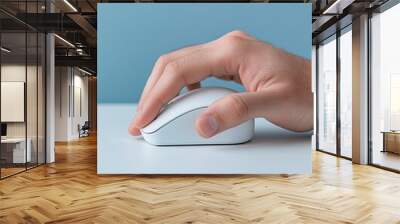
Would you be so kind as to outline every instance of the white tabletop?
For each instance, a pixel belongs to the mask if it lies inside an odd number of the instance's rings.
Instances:
[[[263,119],[256,119],[255,136],[252,141],[244,144],[234,145],[194,146],[153,146],[147,143],[143,139],[130,136],[127,131],[128,125],[132,118],[135,110],[135,104],[98,104],[98,111],[98,174],[244,174],[311,173],[311,133],[294,133],[277,127]]]
[[[24,138],[3,138],[5,139],[1,139],[1,143],[10,143],[12,144],[24,142],[26,139]],[[27,140],[30,141],[29,137]]]

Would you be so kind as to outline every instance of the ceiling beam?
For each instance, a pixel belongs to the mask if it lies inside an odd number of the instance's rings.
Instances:
[[[342,14],[345,9],[352,4],[355,0],[337,0],[331,3],[323,12],[323,14]]]
[[[87,56],[55,56],[55,65],[58,66],[74,66],[87,67],[94,71],[96,71],[97,64],[96,59],[95,57]]]
[[[97,30],[90,24],[86,18],[79,14],[68,14],[68,17],[81,27],[83,31],[90,37],[85,40],[92,46],[96,46],[97,44]]]

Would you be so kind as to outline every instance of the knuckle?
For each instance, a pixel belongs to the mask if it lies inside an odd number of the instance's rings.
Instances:
[[[156,66],[161,67],[163,67],[167,65],[169,61],[169,56],[165,54],[166,55],[161,55],[157,60],[156,62]]]
[[[237,118],[240,119],[242,119],[248,116],[248,110],[249,112],[248,106],[242,98],[238,95],[233,94],[227,98],[227,103],[231,106],[233,115]]]
[[[172,62],[168,63],[165,67],[165,72],[171,75],[177,75],[177,74],[179,71],[179,64],[176,62]]]
[[[242,39],[240,37],[232,35],[229,35],[221,39],[221,45],[223,45],[226,49],[230,49],[231,50],[236,49],[241,45]]]
[[[226,35],[230,36],[228,35],[242,37],[247,37],[248,35],[247,33],[241,30],[234,30],[230,32]]]
[[[177,81],[182,82],[183,85],[187,85],[191,84],[187,81],[187,78],[185,74],[182,70],[182,68],[180,64],[182,62],[175,61],[167,64],[164,71],[165,71],[166,75],[170,76],[173,80]]]
[[[217,49],[218,48],[219,49],[217,53],[216,60],[219,64],[225,65],[225,69],[227,73],[232,72],[230,71],[235,71],[235,60],[242,54],[244,50],[243,41],[242,39],[236,36],[227,36],[219,40]]]
[[[242,38],[235,36],[227,36],[222,39],[220,44],[221,54],[222,58],[228,59],[232,57],[235,57],[242,54],[244,51],[244,43]]]

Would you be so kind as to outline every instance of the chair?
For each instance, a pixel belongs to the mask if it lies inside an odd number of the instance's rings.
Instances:
[[[85,121],[85,122],[81,127],[78,123],[78,126],[79,138],[83,137],[87,137],[89,134],[90,125],[89,121]]]

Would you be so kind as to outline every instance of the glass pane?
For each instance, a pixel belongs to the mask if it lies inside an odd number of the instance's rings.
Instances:
[[[16,173],[25,170],[26,161],[30,159],[30,151],[26,149],[26,130],[25,107],[26,79],[26,34],[21,32],[22,33],[1,33],[1,46],[3,50],[1,50],[1,122],[2,126],[1,153],[1,157],[2,177],[8,176]]]
[[[45,35],[39,32],[38,39],[39,37],[38,46],[38,163],[41,164],[45,163],[45,61],[46,57],[45,50]]]
[[[325,151],[332,153],[336,153],[336,42],[335,37],[332,37],[330,41],[319,46],[318,51],[318,114],[318,149]]]
[[[340,70],[341,68],[340,77],[340,109],[341,131],[341,145],[340,149],[343,156],[351,158],[352,156],[352,33],[350,29],[349,31],[341,35],[340,40]]]
[[[33,32],[27,34],[28,42],[27,73],[27,97],[26,101],[27,105],[27,139],[28,147],[27,149],[31,151],[30,156],[31,157],[28,161],[28,168],[33,167],[37,165],[37,161],[38,153],[37,155],[38,145],[37,141],[38,123],[37,114],[38,106],[37,108],[38,100],[38,90],[37,86],[38,74],[38,70],[37,66],[38,60],[38,51],[37,47],[38,43],[38,38],[37,33]]]
[[[372,94],[371,106],[372,110],[371,114],[372,124],[372,163],[393,169],[400,170],[400,102],[400,65],[399,61],[400,43],[399,44],[400,34],[398,31],[398,21],[400,21],[400,5],[397,5],[392,8],[380,14],[375,15],[372,19],[372,72],[371,88]]]

